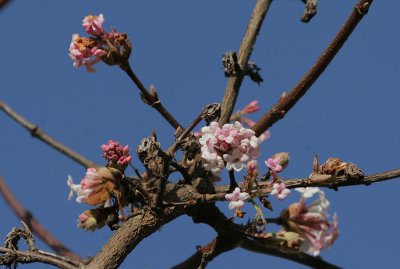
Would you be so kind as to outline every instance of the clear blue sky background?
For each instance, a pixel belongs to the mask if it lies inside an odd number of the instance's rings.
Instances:
[[[111,26],[128,33],[133,45],[131,64],[146,85],[154,84],[165,106],[185,125],[189,124],[205,104],[222,100],[226,82],[221,66],[221,55],[230,49],[238,50],[254,5],[256,1],[44,1],[14,1],[0,12],[1,59],[0,64],[0,98],[51,135],[96,162],[102,163],[100,145],[112,137],[133,148],[155,128],[164,148],[173,142],[172,130],[158,114],[140,101],[137,90],[128,77],[117,68],[98,64],[96,73],[90,74],[83,69],[74,69],[67,54],[72,33],[84,34],[80,22],[85,15],[105,13],[107,30]],[[285,119],[271,128],[272,138],[262,145],[262,159],[280,151],[290,151],[291,162],[282,177],[306,177],[311,171],[313,154],[317,153],[322,161],[333,155],[355,163],[367,173],[375,173],[399,167],[400,142],[399,138],[400,38],[398,33],[400,1],[374,1],[369,13],[325,73]],[[22,127],[0,112],[0,173],[23,205],[30,210],[38,220],[68,246],[82,256],[94,256],[112,233],[106,229],[92,233],[76,228],[76,217],[89,207],[68,200],[67,175],[72,175],[77,182],[86,173],[82,167],[30,136]],[[300,22],[304,7],[300,0],[273,1],[251,58],[262,68],[263,84],[259,86],[247,79],[243,83],[237,107],[241,107],[257,98],[263,108],[252,119],[257,119],[274,104],[283,91],[289,91],[318,57],[352,10],[355,0],[320,1],[318,14],[308,25]],[[340,238],[330,250],[322,252],[322,257],[345,268],[394,268],[398,261],[398,244],[400,237],[397,228],[400,218],[398,211],[400,181],[393,180],[367,187],[363,186],[343,188],[336,192],[326,189],[326,195],[332,204],[331,212],[337,212],[340,220]],[[168,268],[193,254],[197,245],[204,245],[214,238],[215,232],[204,225],[194,225],[188,217],[183,217],[162,228],[133,251],[121,268]],[[240,268],[252,266],[270,268],[304,268],[292,262],[237,249],[219,256],[208,268]],[[0,234],[3,238],[19,221],[1,200],[0,205]],[[272,198],[276,211],[267,216],[275,216],[281,208],[298,199],[298,195],[294,194],[284,203]],[[25,265],[20,268],[46,268],[42,265]],[[245,209],[250,217],[255,211],[248,205]],[[39,248],[48,249],[39,240]],[[220,206],[228,213],[225,202]],[[133,163],[139,166],[136,156]]]

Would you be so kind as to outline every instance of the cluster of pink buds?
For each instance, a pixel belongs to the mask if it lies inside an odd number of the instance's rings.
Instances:
[[[109,34],[103,27],[104,18],[103,13],[97,16],[89,15],[84,18],[82,24],[87,34],[92,35],[88,37],[82,37],[78,34],[73,35],[69,50],[69,56],[74,62],[74,67],[86,66],[88,71],[94,71],[93,65],[101,60],[110,65],[119,64],[128,59],[131,51],[131,44],[125,33],[118,33],[114,28]]]
[[[103,183],[99,177],[97,173],[96,168],[88,168],[86,172],[86,176],[82,179],[80,184],[74,184],[72,176],[68,176],[67,183],[71,190],[69,194],[69,199],[72,199],[74,192],[77,194],[76,202],[81,203],[86,201],[90,195],[94,192],[97,187]]]
[[[225,124],[221,129],[217,122],[211,122],[209,126],[203,127],[201,131],[202,135],[199,141],[201,145],[202,158],[205,160],[205,168],[215,174],[219,174],[225,166],[224,163],[226,163],[226,169],[231,170],[240,171],[247,166],[247,163],[257,158],[259,154],[259,139],[254,134],[253,130],[244,128],[238,121],[233,124]]]
[[[243,115],[244,114],[248,114],[257,112],[260,108],[259,105],[258,100],[255,100],[251,102],[241,110],[241,114]]]
[[[319,252],[323,249],[329,248],[335,241],[338,237],[339,234],[338,229],[338,222],[336,214],[334,214],[332,223],[328,221],[328,215],[327,210],[330,204],[326,198],[324,192],[317,188],[301,188],[296,190],[302,193],[299,203],[291,204],[288,209],[283,211],[281,215],[287,229],[294,232],[298,233],[304,240],[301,246],[300,250],[314,256],[319,255]],[[306,200],[312,197],[315,193],[319,193],[319,198],[310,205],[306,205]]]
[[[125,167],[131,162],[132,158],[132,156],[130,156],[129,149],[128,145],[122,147],[118,141],[113,140],[109,140],[107,145],[102,145],[101,148],[103,152],[103,157],[107,159],[108,160],[110,164],[117,164],[118,166]]]

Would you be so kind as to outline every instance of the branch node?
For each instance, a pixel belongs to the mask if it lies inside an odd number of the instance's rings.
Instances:
[[[35,125],[30,131],[31,136],[34,137],[39,137],[39,136],[38,134],[40,129],[39,126]]]

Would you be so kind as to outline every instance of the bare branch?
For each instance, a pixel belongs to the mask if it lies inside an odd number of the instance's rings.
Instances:
[[[204,223],[210,226],[216,230],[222,247],[214,253],[210,252],[211,258],[214,258],[218,255],[235,248],[240,247],[250,251],[279,257],[315,268],[327,268],[336,269],[340,268],[323,260],[318,257],[314,257],[298,251],[294,249],[262,241],[260,238],[249,238],[250,236],[245,230],[245,226],[239,225],[234,223],[230,220],[213,204],[209,204],[207,205],[199,206],[190,210],[189,214],[193,219],[195,223]],[[189,265],[199,261],[199,257],[203,257],[203,252],[199,251],[185,261],[173,268],[176,269],[195,268],[197,267],[186,267]],[[226,242],[223,240],[229,240]],[[212,241],[209,245],[213,243]]]
[[[12,1],[9,0],[0,0],[0,10],[4,8],[4,7]]]
[[[348,19],[322,54],[310,69],[298,83],[294,87],[289,93],[281,97],[279,101],[258,121],[256,123],[252,128],[258,137],[260,135],[275,123],[284,117],[288,112],[300,99],[308,90],[324,71],[342,47],[345,42],[351,34],[363,17],[366,15],[373,0],[359,0]]]
[[[282,180],[288,188],[309,187],[319,187],[334,188],[350,186],[363,185],[367,186],[371,184],[393,179],[400,178],[400,169],[395,169],[379,173],[373,174],[365,176],[363,179],[357,180],[350,180],[345,177],[339,177],[331,179],[327,182],[313,182],[306,178],[282,179]],[[212,203],[218,201],[225,201],[224,195],[229,189],[229,185],[216,187],[216,193],[214,194],[198,195],[197,200],[192,203],[193,206],[196,203]],[[262,193],[270,193],[271,190],[270,181],[264,182],[258,182],[258,186],[265,187],[262,191]]]
[[[163,225],[186,213],[188,205],[177,205],[155,210],[153,210],[148,207],[145,207],[127,219],[124,223],[111,237],[96,256],[92,259],[85,269],[117,269],[126,257],[142,240],[158,230]],[[192,200],[196,190],[190,185],[185,184],[179,185],[171,184],[167,184],[165,199],[167,203],[172,203],[176,201],[185,201]]]
[[[221,116],[219,120],[220,125],[224,124],[228,122],[233,111],[239,92],[241,84],[245,75],[243,71],[247,68],[247,65],[254,47],[256,39],[272,0],[258,0],[253,12],[244,37],[241,45],[239,50],[238,59],[238,64],[240,68],[239,72],[237,73],[235,77],[230,77],[228,81],[223,99],[221,106]]]
[[[183,128],[180,124],[168,111],[162,104],[158,97],[156,93],[155,94],[151,94],[140,80],[133,71],[130,66],[128,62],[126,65],[120,66],[132,80],[141,92],[141,95],[145,102],[156,109],[170,124],[175,130],[179,127]]]
[[[0,100],[0,110],[3,110],[7,115],[13,119],[18,123],[29,131],[33,137],[37,138],[68,157],[87,168],[90,167],[97,167],[98,165],[90,160],[86,158],[54,139],[37,126],[27,120],[16,112],[10,107],[5,103]]]
[[[0,178],[0,193],[18,218],[27,224],[30,229],[34,233],[45,243],[57,253],[63,256],[69,257],[74,260],[79,261],[82,259],[66,247],[56,238],[48,231],[33,217],[32,213],[23,208],[7,186],[5,182],[1,176]]]
[[[24,264],[31,263],[42,263],[49,264],[62,269],[77,269],[81,266],[75,266],[65,261],[60,257],[53,255],[49,255],[42,252],[32,251],[21,251],[9,249],[4,247],[0,247],[0,253],[5,254],[0,257],[0,265],[4,265],[11,264],[15,262]]]

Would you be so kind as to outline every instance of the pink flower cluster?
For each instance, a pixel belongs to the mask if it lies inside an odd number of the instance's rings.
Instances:
[[[325,197],[325,193],[317,188],[300,188],[296,190],[302,193],[302,196],[299,203],[292,204],[289,208],[288,212],[289,214],[288,222],[295,228],[295,232],[299,233],[301,237],[305,239],[300,250],[316,257],[322,249],[329,248],[339,236],[337,215],[334,214],[332,223],[328,221],[328,215],[327,210],[330,205],[329,201]],[[319,198],[309,205],[306,205],[306,199],[311,198],[315,193],[319,193]]]
[[[69,55],[72,60],[74,60],[74,67],[86,66],[89,71],[94,71],[93,65],[100,61],[100,57],[105,55],[109,52],[96,46],[95,42],[89,38],[85,37],[80,37],[79,34],[73,34],[72,39],[69,50]]]
[[[225,199],[231,202],[229,204],[229,209],[232,210],[236,208],[237,209],[239,209],[243,207],[244,205],[244,201],[245,201],[250,198],[250,195],[249,194],[245,192],[241,192],[240,188],[236,187],[234,191],[231,193],[229,193],[225,194]]]
[[[106,48],[96,41],[96,38],[99,38],[107,34],[102,25],[104,21],[104,18],[102,14],[98,16],[94,16],[90,15],[85,17],[82,24],[88,34],[95,36],[93,37],[82,37],[77,34],[73,35],[69,50],[69,55],[72,60],[74,60],[74,67],[86,66],[89,71],[94,71],[93,65],[100,61],[100,57],[107,55],[108,52]]]
[[[118,141],[113,140],[109,140],[107,145],[102,145],[101,148],[103,151],[103,157],[107,159],[110,162],[116,163],[118,165],[123,167],[128,165],[131,161],[132,160],[132,156],[130,156],[129,149],[128,145],[122,147]]]
[[[71,176],[68,176],[67,183],[71,190],[69,194],[69,199],[72,199],[74,192],[77,193],[76,203],[77,202],[79,203],[86,202],[87,197],[88,198],[98,185],[102,184],[102,182],[99,177],[97,173],[95,168],[88,168],[86,172],[86,176],[82,179],[80,184],[74,184],[73,180]]]
[[[244,128],[238,121],[233,124],[225,124],[221,129],[217,122],[211,122],[209,126],[203,127],[201,131],[202,135],[199,141],[201,145],[202,158],[206,161],[205,168],[214,174],[218,175],[224,167],[224,161],[226,164],[226,169],[231,170],[240,171],[247,166],[247,163],[257,158],[259,154],[259,139],[254,134],[253,130]]]

